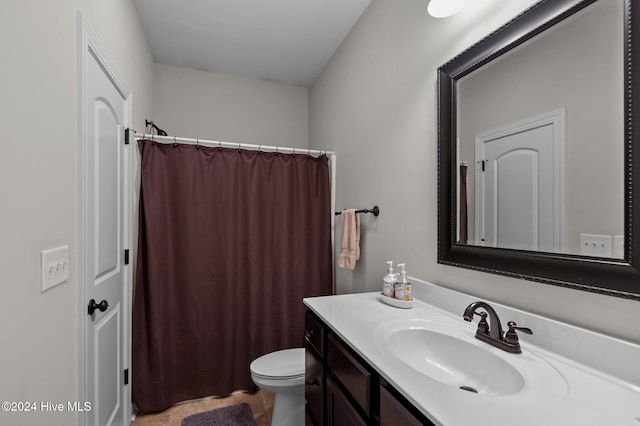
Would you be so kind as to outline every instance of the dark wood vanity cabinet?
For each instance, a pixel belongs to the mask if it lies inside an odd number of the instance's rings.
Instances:
[[[307,421],[307,424],[315,424],[319,425],[323,424],[324,406],[324,398],[325,378],[323,360],[314,353],[310,346],[305,342],[305,388],[306,410],[307,418],[311,418],[311,422]]]
[[[391,426],[434,425],[425,417],[389,384],[370,366],[317,317],[311,311],[307,311],[306,316],[304,344],[306,356],[306,383],[305,387],[307,426]]]
[[[328,376],[326,391],[327,399],[326,426],[367,426],[366,422],[350,400],[332,378]]]
[[[353,402],[355,409],[361,412],[364,418],[369,418],[372,411],[372,381],[375,381],[375,376],[364,362],[363,362],[335,336],[331,333],[328,334],[327,366],[330,376],[336,382],[345,390],[347,394]]]
[[[435,425],[426,418],[401,395],[390,386],[385,380],[381,378],[379,390],[380,399],[379,426],[420,426],[424,425],[431,426]]]
[[[304,342],[305,354],[305,389],[306,411],[306,424],[309,425],[321,426],[325,424],[324,416],[326,409],[326,401],[325,397],[326,381],[325,364],[324,360],[326,355],[325,350],[326,329],[320,320],[315,317],[310,311],[306,311],[305,322]]]

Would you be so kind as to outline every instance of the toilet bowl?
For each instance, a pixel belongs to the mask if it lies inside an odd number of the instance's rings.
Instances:
[[[250,365],[251,377],[255,384],[260,388],[275,394],[275,398],[271,426],[300,426],[305,424],[305,415],[304,411],[305,399],[304,387],[305,375],[305,355],[304,348],[292,348],[273,352],[262,356],[254,360]]]

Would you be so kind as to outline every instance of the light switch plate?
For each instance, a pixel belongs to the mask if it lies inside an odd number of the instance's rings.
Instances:
[[[41,251],[41,271],[42,293],[69,280],[69,246],[64,246],[56,248]]]

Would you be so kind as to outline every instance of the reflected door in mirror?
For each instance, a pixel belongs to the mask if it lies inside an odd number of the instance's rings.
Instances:
[[[564,134],[564,109],[488,132],[476,137],[475,220],[475,244],[492,247],[552,252],[559,252],[563,247],[564,209]]]

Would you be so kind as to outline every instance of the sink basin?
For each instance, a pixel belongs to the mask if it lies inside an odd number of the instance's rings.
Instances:
[[[497,396],[514,394],[522,390],[525,384],[523,376],[509,363],[484,348],[461,339],[430,330],[418,328],[395,331],[389,337],[389,347],[392,354],[417,372],[428,376],[443,383],[473,392],[489,395]]]
[[[490,397],[506,397],[514,395],[538,395],[543,398],[558,398],[564,395],[568,388],[563,376],[544,359],[528,350],[524,349],[522,354],[512,354],[493,347],[475,338],[475,325],[463,326],[446,323],[418,320],[411,320],[385,324],[376,330],[374,340],[382,356],[388,359],[397,369],[409,374],[416,380],[434,380],[448,386]]]

